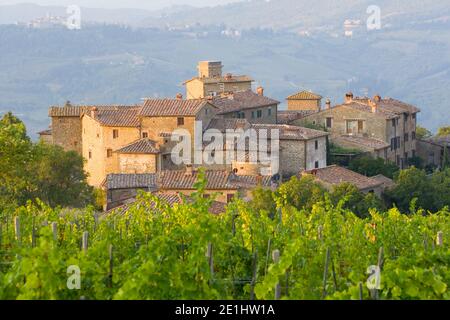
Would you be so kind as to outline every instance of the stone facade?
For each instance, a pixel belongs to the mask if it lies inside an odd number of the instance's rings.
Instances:
[[[82,153],[82,126],[80,116],[76,116],[74,117],[52,117],[52,128],[53,144],[60,146],[66,151],[75,151],[81,155]]]
[[[185,82],[187,99],[201,99],[209,96],[213,97],[224,93],[251,90],[253,80],[247,76],[237,76],[230,74],[222,75],[222,66],[221,62],[212,62],[204,61],[199,63],[198,69],[199,71],[198,77],[193,78]]]
[[[296,94],[292,95],[287,98],[288,111],[320,111],[321,107],[321,102],[322,96],[307,91],[303,91]]]
[[[355,136],[379,140],[389,144],[387,151],[376,151],[389,161],[394,162],[402,168],[408,167],[408,159],[416,156],[416,140],[415,136],[416,128],[416,114],[421,111],[414,107],[393,99],[381,99],[381,97],[376,97],[372,100],[365,98],[361,99],[357,98],[353,100],[352,94],[348,99],[345,104],[339,105],[332,108],[328,108],[317,113],[313,113],[293,122],[296,125],[315,124],[323,127],[332,134],[332,141],[338,141],[338,137],[345,135]],[[362,146],[361,151],[367,151]]]

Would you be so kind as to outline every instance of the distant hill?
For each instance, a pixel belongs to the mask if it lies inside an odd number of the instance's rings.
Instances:
[[[450,99],[447,91],[450,86],[450,24],[431,24],[436,32],[418,26],[406,31],[394,29],[388,32],[362,34],[353,38],[313,37],[303,37],[287,32],[254,31],[243,32],[239,38],[224,36],[219,28],[207,28],[201,27],[182,32],[151,29],[134,29],[115,26],[97,26],[71,31],[64,28],[42,29],[31,29],[14,26],[0,26],[0,41],[2,48],[0,63],[0,112],[11,110],[23,116],[32,134],[48,126],[47,110],[50,105],[61,104],[70,99],[74,103],[136,103],[145,97],[171,97],[184,90],[182,82],[196,74],[197,61],[207,59],[219,59],[223,61],[226,71],[251,75],[258,82],[254,85],[264,85],[267,94],[281,101],[297,90],[304,89],[312,90],[332,99],[333,103],[342,102],[344,93],[351,89],[357,95],[379,93],[409,102],[423,108],[419,120],[426,126],[434,130],[440,125],[450,123]]]

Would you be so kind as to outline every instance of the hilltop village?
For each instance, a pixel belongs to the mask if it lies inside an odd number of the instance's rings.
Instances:
[[[318,94],[307,91],[294,93],[287,98],[287,111],[279,110],[280,102],[265,95],[262,86],[252,90],[253,79],[249,76],[224,73],[222,63],[217,61],[203,61],[198,64],[198,75],[184,82],[186,92],[173,98],[159,99],[146,99],[137,105],[76,105],[69,102],[62,106],[53,106],[49,108],[50,128],[40,133],[41,140],[77,152],[84,157],[89,185],[106,190],[107,197],[106,210],[126,205],[134,201],[138,190],[146,190],[173,204],[181,201],[180,194],[188,196],[194,192],[200,166],[205,168],[207,181],[206,195],[219,194],[211,211],[220,213],[224,206],[237,196],[248,200],[254,187],[276,188],[279,183],[293,176],[312,175],[328,188],[343,182],[353,183],[362,192],[379,194],[393,181],[383,176],[367,177],[337,165],[328,165],[330,143],[339,147],[353,150],[394,163],[401,168],[408,167],[410,159],[424,153],[428,161],[439,163],[440,149],[438,142],[422,142],[422,151],[417,149],[421,145],[416,137],[417,115],[421,109],[407,103],[378,95],[371,97],[356,97],[350,92],[343,95],[343,102],[335,104]],[[252,130],[257,133],[278,131],[279,163],[277,169],[271,168],[271,164],[260,160],[234,158],[232,162],[196,165],[194,161],[182,164],[174,163],[172,156],[176,143],[175,132],[181,129],[189,133],[194,146],[194,137],[203,136],[208,129],[224,133],[230,130]],[[436,157],[430,157],[432,148],[436,148]],[[244,152],[256,151],[246,145]],[[195,125],[201,120],[202,126]],[[268,145],[272,142],[269,134]],[[204,143],[203,151],[208,147]]]

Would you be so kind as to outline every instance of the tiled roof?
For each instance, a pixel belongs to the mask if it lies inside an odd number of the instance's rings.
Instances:
[[[281,102],[256,93],[251,90],[229,93],[228,96],[215,98],[213,99],[212,103],[220,109],[219,114],[224,114],[232,112],[236,112],[244,110],[272,106],[277,105]]]
[[[345,168],[338,166],[334,165],[325,168],[306,171],[303,173],[309,174],[313,174],[315,178],[327,184],[334,185],[338,185],[342,183],[350,183],[356,186],[359,190],[364,190],[377,187],[382,185],[382,183],[374,179],[365,176]]]
[[[256,130],[258,134],[263,130],[267,130],[267,137],[271,139],[271,130],[279,130],[279,138],[282,140],[308,140],[317,138],[329,135],[329,133],[322,131],[301,127],[281,124],[251,124],[245,119],[213,119],[210,123],[209,128],[213,129],[217,129],[225,133],[227,129],[228,130],[236,130],[241,129],[245,130],[252,129]]]
[[[375,151],[384,149],[389,147],[390,145],[384,141],[372,138],[359,136],[346,135],[342,135],[335,138],[332,140],[339,145],[341,145],[344,147],[354,147],[360,149],[364,151]]]
[[[371,178],[381,183],[382,183],[385,188],[390,188],[394,186],[395,186],[395,184],[394,180],[391,179],[381,174],[373,177],[371,177]]]
[[[154,174],[111,174],[107,176],[105,184],[106,188],[111,190],[116,189],[147,188],[158,190],[194,190],[199,177],[199,173],[196,169],[189,173],[185,170],[169,170]],[[205,171],[205,177],[207,181],[206,189],[211,190],[236,190],[242,188],[251,188],[260,185],[267,186],[271,186],[271,177],[245,176],[239,176],[227,171],[212,171]]]
[[[119,189],[145,188],[155,189],[157,186],[157,178],[156,174],[109,174],[106,179],[105,185],[108,190]]]
[[[252,127],[258,131],[263,129],[268,130],[268,137],[270,137],[270,131],[276,129],[280,130],[279,133],[280,140],[309,140],[318,138],[330,135],[328,132],[311,129],[297,126],[286,125],[264,124],[253,124]]]
[[[189,197],[183,197],[179,194],[162,192],[157,192],[153,194],[163,203],[171,207],[172,207],[176,204],[183,204],[185,199],[187,203],[191,203],[193,200]],[[110,210],[104,213],[105,215],[114,214],[123,214],[127,212],[132,206],[139,205],[138,201],[135,198],[128,203],[119,207]],[[226,204],[221,202],[213,201],[210,206],[209,211],[211,214],[218,215],[226,212]],[[151,208],[155,208],[157,203],[153,202],[150,204]]]
[[[167,116],[195,116],[204,106],[208,104],[207,100],[201,99],[182,100],[174,99],[146,99],[144,103],[143,107],[139,114],[141,116],[150,116],[154,117]]]
[[[371,104],[376,104],[377,108],[376,114],[383,117],[387,119],[391,119],[396,118],[401,115],[405,113],[413,114],[421,111],[420,109],[414,106],[400,101],[395,99],[389,98],[381,99],[380,102],[374,102],[368,98],[359,98],[357,97],[351,102],[341,105],[334,107],[346,106],[362,111],[372,113],[372,108]]]
[[[323,98],[323,97],[319,95],[309,91],[302,91],[287,97],[287,100],[319,100]]]
[[[148,138],[144,138],[134,142],[116,151],[116,152],[124,154],[156,154],[160,153],[160,151],[156,143]]]
[[[54,106],[49,108],[49,117],[80,117],[84,113],[93,109],[93,108],[97,108],[99,110],[118,109],[131,108],[135,108],[140,107],[136,105],[132,106],[122,105],[74,105],[67,104],[64,106]]]
[[[277,118],[278,125],[279,124],[289,124],[292,122],[303,118],[314,113],[318,112],[314,110],[305,110],[293,111],[289,111],[283,110],[285,111],[278,111]]]
[[[100,124],[104,126],[119,127],[140,127],[140,120],[138,114],[141,108],[117,108],[115,109],[100,109],[96,112],[95,116],[95,120],[97,120]],[[92,113],[86,113],[87,115],[92,116]]]
[[[199,176],[198,171],[194,170],[190,173],[187,173],[186,170],[172,170],[170,171],[162,171],[159,175],[158,184],[160,188],[165,189],[177,190],[190,189],[194,189],[194,185],[198,180]],[[213,190],[219,190],[236,189],[235,187],[228,184],[228,180],[230,173],[226,171],[205,171],[205,177],[207,180],[207,184],[206,189]]]
[[[437,144],[441,146],[446,146],[450,147],[450,135],[446,135],[444,136],[436,136],[429,139],[426,141],[429,141],[435,144]]]
[[[220,77],[212,77],[208,78],[204,77],[204,78],[199,77],[195,77],[191,79],[184,82],[184,84],[185,84],[194,80],[198,80],[206,84],[215,83],[219,83],[223,82],[224,83],[231,83],[236,82],[234,83],[243,82],[251,82],[255,81],[250,77],[245,75],[233,75],[230,77],[224,77],[226,76]]]
[[[52,129],[48,129],[40,132],[37,133],[42,136],[43,135],[52,135]]]

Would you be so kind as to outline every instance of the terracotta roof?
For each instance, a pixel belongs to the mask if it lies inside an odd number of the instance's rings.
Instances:
[[[373,138],[358,136],[347,135],[343,135],[337,137],[333,139],[334,142],[344,147],[357,148],[368,152],[380,150],[390,147],[390,145],[384,141]]]
[[[276,129],[280,130],[279,135],[280,140],[309,140],[318,138],[330,135],[328,132],[311,129],[297,126],[286,125],[264,124],[253,124],[252,127],[258,131],[263,129],[268,130],[268,137],[270,137],[271,130]]]
[[[110,174],[106,177],[105,186],[108,190],[119,189],[145,188],[155,189],[157,186],[157,174]]]
[[[159,175],[158,184],[160,188],[165,189],[177,190],[190,189],[194,189],[194,185],[198,180],[199,176],[198,171],[193,169],[191,173],[187,173],[186,170],[180,170],[162,171]],[[226,171],[205,171],[205,177],[207,180],[207,184],[206,188],[210,190],[225,190],[230,189],[234,190],[236,187],[228,184],[228,180],[230,173]]]
[[[289,124],[294,121],[297,120],[301,119],[307,116],[312,114],[317,113],[317,111],[311,110],[288,111],[285,110],[283,111],[278,111],[277,118],[278,125],[279,124]]]
[[[162,203],[172,207],[176,204],[191,203],[193,200],[189,197],[183,197],[179,194],[171,193],[159,192],[152,194],[157,197]],[[128,203],[105,212],[104,215],[117,214],[123,214],[127,212],[132,206],[137,206],[142,205],[135,199],[130,199]],[[218,215],[226,212],[226,208],[227,204],[215,201],[213,201],[210,206],[209,211],[211,214]],[[151,201],[150,205],[153,210],[156,207],[156,203]],[[186,202],[183,202],[185,198]]]
[[[148,138],[144,138],[134,142],[116,151],[117,153],[128,154],[156,154],[160,153],[160,149],[158,147],[156,143]]]
[[[351,102],[341,105],[335,106],[334,108],[343,106],[347,106],[353,108],[357,110],[364,111],[369,113],[373,113],[371,103],[375,103],[377,106],[376,114],[387,119],[391,119],[396,118],[405,113],[412,114],[420,112],[420,109],[414,106],[400,101],[395,99],[389,98],[381,99],[379,103],[372,102],[372,100],[366,97],[362,98],[357,97]]]
[[[48,129],[40,132],[37,133],[42,136],[43,135],[52,135],[52,129]]]
[[[251,82],[255,81],[250,77],[245,75],[233,75],[230,77],[224,77],[226,76],[218,77],[211,77],[209,78],[205,77],[203,78],[199,77],[195,77],[188,80],[183,83],[184,84],[185,84],[194,80],[198,80],[202,82],[207,84],[214,83],[219,83],[223,82],[224,83],[231,83],[236,82],[234,83],[243,82]]]
[[[251,90],[230,93],[225,97],[217,97],[213,99],[212,103],[220,109],[219,114],[225,114],[245,110],[278,105],[280,102],[276,100],[255,93]]]
[[[319,100],[323,98],[323,97],[319,95],[309,91],[302,91],[287,97],[287,100]]]
[[[354,185],[361,190],[365,190],[377,187],[382,185],[382,183],[374,179],[365,176],[345,168],[338,166],[334,165],[325,168],[306,171],[303,173],[309,174],[313,174],[316,179],[327,184],[332,185],[338,185],[342,183],[350,183]]]
[[[132,106],[124,105],[73,105],[67,104],[64,106],[53,106],[49,108],[49,117],[80,117],[84,113],[91,110],[95,107],[99,110],[117,109],[132,108],[136,108],[140,106],[136,105]]]
[[[109,190],[118,189],[143,188],[170,190],[194,190],[199,177],[199,171],[194,169],[191,174],[184,170],[171,170],[165,171],[155,174],[109,174],[106,179],[105,186]],[[260,185],[267,186],[271,186],[271,177],[267,176],[263,177],[253,176],[238,176],[228,171],[212,171],[205,171],[205,177],[207,181],[206,189],[211,190],[236,190],[242,188],[252,188]]]
[[[390,188],[396,185],[394,181],[394,180],[391,179],[381,174],[373,177],[371,177],[371,178],[381,183],[382,183],[385,188]]]
[[[127,108],[105,109],[99,109],[95,116],[95,120],[99,122],[102,126],[121,127],[140,127],[140,120],[138,115],[140,108]],[[90,113],[84,113],[89,116],[93,115]]]
[[[208,104],[208,101],[201,99],[179,100],[177,99],[146,99],[144,103],[143,107],[139,114],[141,116],[149,116],[153,117],[168,116],[195,116],[204,106]]]
[[[308,140],[317,138],[329,135],[328,132],[311,129],[297,126],[286,125],[282,124],[251,124],[245,119],[213,119],[210,123],[209,128],[213,129],[217,129],[225,133],[227,129],[228,130],[236,130],[241,129],[245,130],[252,129],[256,130],[259,136],[260,130],[267,130],[267,137],[271,139],[271,130],[279,130],[279,138],[282,140]]]

